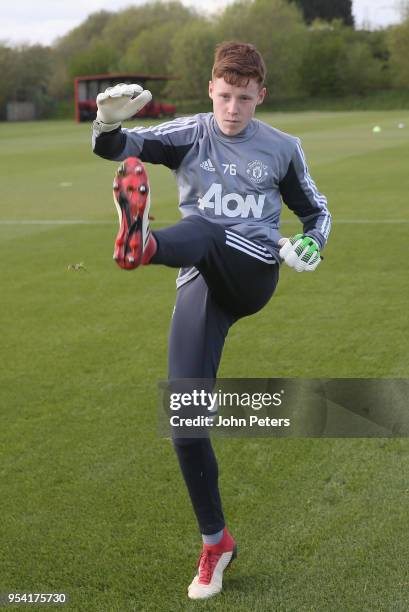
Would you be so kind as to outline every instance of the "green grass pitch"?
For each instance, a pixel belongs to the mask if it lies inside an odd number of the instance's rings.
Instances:
[[[170,442],[157,436],[157,381],[166,377],[168,328],[175,297],[175,271],[155,266],[130,273],[119,270],[111,260],[117,221],[110,190],[116,165],[91,154],[89,126],[66,121],[0,125],[1,185],[0,226],[1,321],[0,450],[0,591],[68,592],[71,602],[63,609],[88,612],[199,610],[263,611],[407,611],[409,606],[409,442],[405,439],[215,439],[226,516],[239,545],[239,557],[226,576],[224,593],[210,602],[190,603],[186,596],[201,542]],[[314,274],[300,275],[282,267],[278,291],[264,311],[232,327],[219,374],[225,377],[408,377],[409,371],[407,328],[408,274],[409,112],[260,114],[260,118],[302,138],[312,176],[328,200],[335,221],[324,261]],[[170,171],[149,165],[156,227],[177,220],[176,190]],[[283,215],[283,233],[291,234],[301,226],[287,209]],[[82,262],[87,271],[67,271],[68,265]],[[380,133],[371,132],[374,124],[383,127]]]

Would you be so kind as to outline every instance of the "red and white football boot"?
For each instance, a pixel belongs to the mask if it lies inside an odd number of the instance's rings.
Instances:
[[[237,556],[237,547],[234,540],[225,527],[222,538],[218,544],[212,545],[203,544],[203,548],[198,563],[198,572],[194,578],[188,589],[188,596],[192,599],[205,599],[213,596],[221,592],[222,586],[223,572]]]
[[[156,242],[151,233],[149,225],[150,193],[149,183],[146,171],[141,161],[135,157],[129,157],[121,165],[116,174],[113,185],[113,195],[118,214],[120,227],[115,242],[113,258],[122,269],[130,270],[147,264],[156,251]]]

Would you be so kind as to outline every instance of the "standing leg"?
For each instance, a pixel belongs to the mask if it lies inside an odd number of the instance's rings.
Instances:
[[[215,379],[220,360],[225,339],[229,329],[236,319],[221,308],[214,300],[203,278],[199,275],[178,290],[175,310],[172,321],[169,345],[169,381],[182,378]],[[202,534],[212,534],[223,529],[225,525],[218,485],[218,466],[211,443],[209,438],[174,438],[174,445],[197,519]]]
[[[195,266],[198,275],[189,280],[179,288],[171,330],[169,348],[169,378],[172,390],[194,391],[197,379],[203,381],[200,385],[213,389],[225,339],[230,327],[238,318],[254,313],[265,305],[274,291],[278,278],[278,266],[264,247],[231,232],[228,236],[223,228],[196,215],[154,234],[157,244],[156,254],[151,258],[151,263],[178,267]],[[218,485],[218,466],[209,436],[198,438],[184,438],[174,427],[173,434],[174,445],[203,539],[203,546],[196,575],[188,588],[188,594],[191,599],[202,599],[219,593],[222,588],[223,572],[236,555],[236,545],[225,524]]]

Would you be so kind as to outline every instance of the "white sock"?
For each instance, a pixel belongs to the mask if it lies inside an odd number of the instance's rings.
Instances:
[[[223,528],[222,530],[210,535],[208,535],[202,534],[202,537],[204,544],[210,545],[214,545],[219,543],[221,540],[223,536],[223,530],[224,532]]]

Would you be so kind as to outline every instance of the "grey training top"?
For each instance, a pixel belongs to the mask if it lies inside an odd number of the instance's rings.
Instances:
[[[111,160],[123,160],[131,156],[135,156],[146,162],[166,165],[174,172],[179,192],[179,206],[182,216],[199,214],[214,222],[223,224],[246,236],[263,244],[276,259],[280,262],[278,241],[281,236],[279,230],[282,201],[298,216],[303,225],[303,232],[314,238],[321,248],[326,244],[332,221],[325,196],[320,193],[310,175],[299,139],[272,127],[256,119],[252,119],[246,128],[237,136],[226,136],[220,130],[212,113],[201,113],[190,117],[183,117],[152,127],[138,127],[131,129],[117,129],[110,132],[101,132],[98,120],[93,123],[93,149],[96,154]]]

